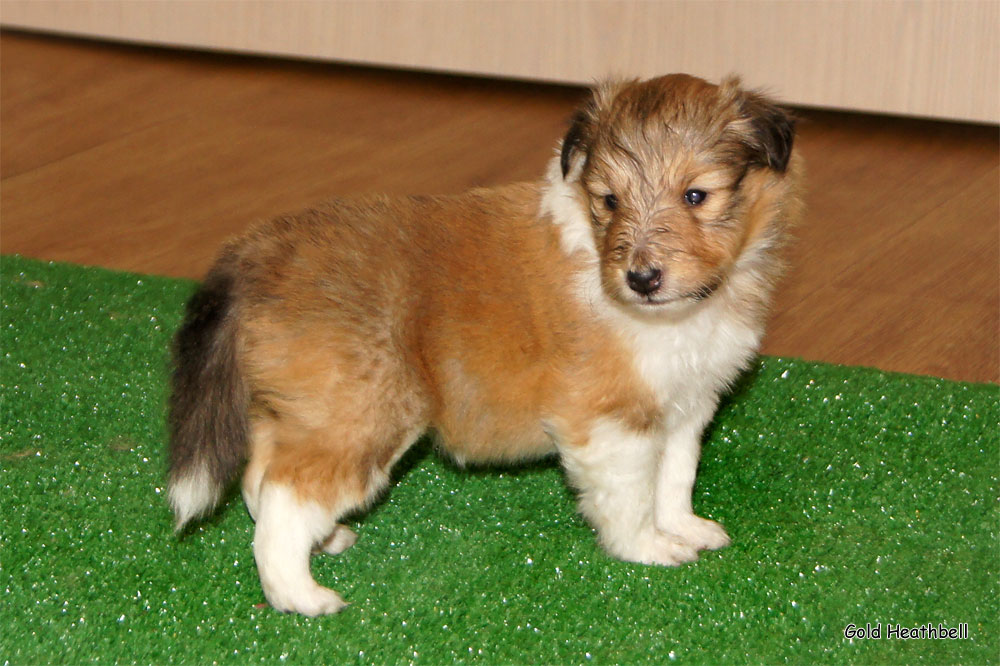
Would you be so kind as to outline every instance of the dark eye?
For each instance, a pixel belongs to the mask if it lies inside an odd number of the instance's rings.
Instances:
[[[685,201],[690,205],[695,206],[699,205],[704,202],[708,195],[705,191],[696,189],[690,189],[685,192],[684,197]]]
[[[604,202],[605,206],[609,211],[613,211],[617,209],[619,203],[617,197],[613,194],[609,194],[604,197]]]

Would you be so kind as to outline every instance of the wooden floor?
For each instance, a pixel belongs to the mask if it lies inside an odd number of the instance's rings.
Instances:
[[[221,240],[256,219],[295,209],[315,200],[347,192],[442,193],[538,177],[581,94],[580,89],[127,47],[3,32],[0,49],[0,251],[171,276],[200,277]],[[809,214],[790,257],[793,267],[779,294],[764,352],[975,381],[1000,381],[1000,220],[1000,155],[997,128],[803,110],[799,139],[809,164]]]

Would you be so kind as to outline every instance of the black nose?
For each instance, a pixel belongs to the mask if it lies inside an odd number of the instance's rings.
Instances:
[[[662,274],[661,270],[657,268],[648,268],[636,271],[627,271],[626,278],[627,283],[632,290],[644,296],[652,293],[660,287]]]

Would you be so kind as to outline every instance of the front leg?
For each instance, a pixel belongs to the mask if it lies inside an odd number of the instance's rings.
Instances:
[[[636,432],[611,419],[599,419],[582,442],[560,446],[560,454],[570,482],[578,489],[580,511],[596,530],[602,547],[611,555],[623,560],[672,566],[697,559],[697,550],[675,536],[657,530],[654,523],[654,508],[656,501],[657,474],[663,441],[663,433],[658,427],[645,432]]]
[[[702,434],[716,407],[717,401],[714,397],[705,400],[694,409],[671,420],[668,428],[663,456],[660,462],[655,494],[655,525],[657,529],[685,543],[695,550],[718,549],[728,545],[730,540],[723,527],[716,522],[694,515],[692,507],[692,494],[700,455]]]

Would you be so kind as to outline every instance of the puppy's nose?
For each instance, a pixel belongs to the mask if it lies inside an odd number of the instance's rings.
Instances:
[[[641,295],[649,295],[658,289],[661,283],[662,271],[657,268],[647,268],[635,271],[629,270],[626,275],[626,280],[628,285],[632,290]]]

